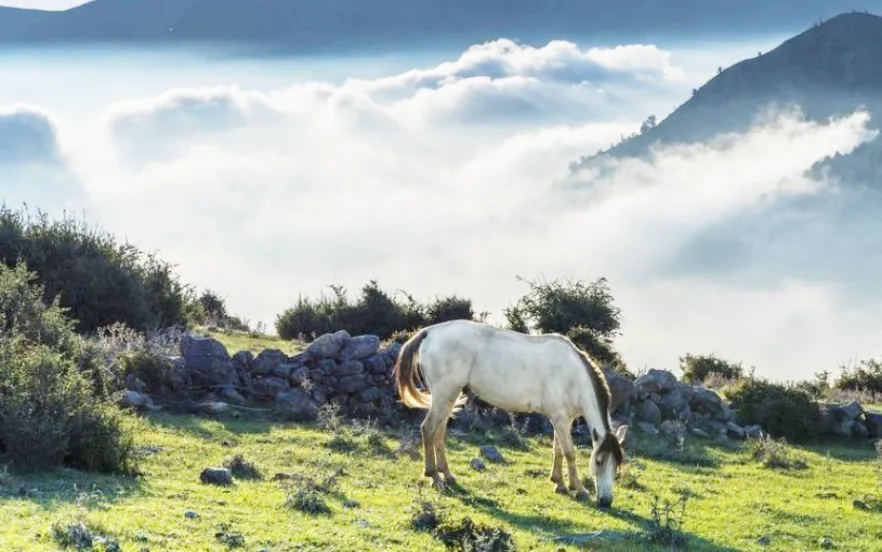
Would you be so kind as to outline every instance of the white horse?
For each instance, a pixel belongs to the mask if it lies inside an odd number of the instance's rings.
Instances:
[[[464,405],[466,398],[462,391],[467,388],[485,402],[509,412],[538,413],[548,416],[554,428],[553,460],[550,478],[556,485],[556,493],[567,494],[562,472],[562,456],[567,459],[570,490],[576,491],[576,499],[588,499],[588,493],[579,477],[571,431],[573,420],[583,415],[591,430],[593,445],[590,464],[599,505],[607,508],[612,504],[614,479],[624,461],[623,445],[627,434],[627,424],[612,432],[609,410],[610,391],[603,373],[593,361],[567,338],[558,334],[528,335],[466,320],[455,320],[426,327],[409,339],[402,347],[394,369],[397,391],[405,406],[429,409],[421,427],[425,458],[425,477],[431,477],[436,487],[455,482],[446,458],[445,436],[449,417]],[[428,392],[416,388],[420,371]]]

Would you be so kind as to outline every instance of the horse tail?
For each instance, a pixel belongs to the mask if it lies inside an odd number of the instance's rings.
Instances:
[[[414,358],[418,353],[419,347],[428,334],[428,329],[424,328],[405,342],[398,356],[393,371],[396,389],[403,403],[408,407],[427,409],[431,407],[431,393],[419,390],[416,385],[419,369],[419,362]]]

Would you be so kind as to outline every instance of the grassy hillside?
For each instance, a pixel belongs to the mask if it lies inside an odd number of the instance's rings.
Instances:
[[[142,454],[142,476],[134,480],[84,474],[67,470],[39,476],[5,475],[0,479],[0,550],[57,550],[61,542],[87,541],[83,535],[91,535],[95,550],[105,549],[99,537],[111,537],[125,550],[336,550],[444,550],[444,546],[429,534],[410,525],[415,503],[431,499],[439,494],[421,483],[422,461],[405,453],[397,453],[404,435],[375,432],[278,425],[255,419],[210,420],[158,413],[138,421],[137,444]],[[676,503],[678,496],[687,496],[683,531],[689,535],[690,550],[815,550],[826,537],[840,550],[879,550],[882,539],[882,512],[868,494],[881,498],[880,469],[869,446],[833,445],[795,450],[809,465],[804,469],[779,470],[763,467],[745,450],[701,446],[699,441],[690,442],[684,450],[672,452],[668,445],[633,433],[631,475],[617,484],[614,509],[608,512],[554,493],[547,476],[552,456],[548,439],[524,439],[525,447],[506,446],[513,438],[478,440],[457,436],[450,439],[451,463],[464,488],[441,495],[437,502],[449,523],[457,523],[464,517],[510,532],[518,550],[578,550],[577,546],[548,539],[602,530],[613,536],[632,537],[658,533],[652,514],[653,496]],[[262,480],[237,479],[230,488],[200,483],[201,469],[220,465],[235,454],[241,454],[262,472]],[[313,515],[285,505],[302,485],[295,482],[298,476],[309,476],[319,483],[334,475],[337,483],[328,493],[305,493],[307,501],[324,502],[331,512]],[[468,465],[485,442],[495,442],[508,464],[486,463],[486,472],[473,471]],[[588,550],[669,549],[630,542],[592,542]],[[579,447],[579,460],[583,473],[589,455],[584,445]],[[861,499],[872,511],[856,509],[853,500]],[[87,531],[69,529],[80,520]]]

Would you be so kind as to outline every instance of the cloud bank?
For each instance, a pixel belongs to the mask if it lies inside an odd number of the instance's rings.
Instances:
[[[623,313],[623,336],[617,341],[629,365],[673,368],[682,354],[717,352],[774,377],[808,377],[813,370],[830,369],[854,355],[872,356],[882,336],[882,323],[874,319],[881,299],[864,282],[849,280],[847,275],[870,271],[865,252],[849,250],[850,266],[812,271],[835,246],[834,231],[844,215],[821,208],[828,196],[858,202],[827,182],[805,179],[801,173],[823,156],[849,151],[871,137],[864,112],[822,124],[808,123],[792,112],[756,125],[750,132],[699,146],[662,148],[647,162],[616,162],[579,192],[551,190],[568,175],[568,163],[635,131],[647,112],[656,112],[682,91],[684,76],[664,50],[644,45],[584,49],[561,41],[537,49],[502,40],[470,48],[455,60],[375,79],[295,83],[280,89],[258,90],[222,83],[212,88],[171,90],[156,97],[140,98],[137,92],[95,114],[93,127],[67,137],[68,169],[84,185],[91,219],[178,264],[183,278],[227,296],[229,310],[268,324],[300,294],[316,295],[335,282],[355,291],[369,279],[423,298],[452,293],[473,297],[477,310],[490,310],[499,321],[502,309],[526,291],[515,277],[608,278]],[[882,230],[869,213],[845,228],[849,237]],[[818,244],[798,239],[802,232],[811,232]]]

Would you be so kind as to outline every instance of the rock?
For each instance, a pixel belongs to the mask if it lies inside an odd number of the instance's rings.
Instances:
[[[201,385],[207,385],[212,386],[237,383],[238,379],[238,374],[226,349],[220,342],[212,338],[199,336],[192,334],[185,334],[181,341],[180,347],[185,367],[191,381]]]
[[[868,412],[865,415],[865,422],[867,426],[869,438],[882,438],[882,413]]]
[[[473,458],[470,462],[470,467],[476,471],[482,472],[486,470],[486,467],[483,461],[479,458]]]
[[[863,414],[864,410],[861,406],[857,401],[852,401],[845,405],[839,407],[838,412],[841,417],[848,420],[855,420]]]
[[[388,371],[386,363],[382,355],[376,354],[361,360],[364,370],[372,374],[379,375],[386,375]]]
[[[658,425],[662,420],[662,414],[660,408],[656,405],[654,401],[650,399],[639,402],[637,408],[637,417],[638,421],[645,422],[654,425]]]
[[[189,519],[195,519],[199,517],[198,513],[192,510],[187,510],[184,512],[184,516]]]
[[[288,379],[293,371],[298,366],[284,362],[286,363],[279,364],[274,367],[270,374],[275,377],[282,379]]]
[[[233,477],[231,472],[228,468],[222,467],[216,467],[214,468],[206,468],[201,472],[200,477],[201,482],[208,484],[221,485],[231,485],[233,482]]]
[[[137,409],[147,409],[152,410],[156,408],[152,400],[148,395],[132,390],[126,390],[122,396],[121,401],[121,405]]]
[[[206,401],[208,402],[199,403],[197,406],[198,410],[206,414],[215,415],[221,414],[229,410],[229,406],[227,403],[220,401]]]
[[[740,440],[745,439],[746,435],[744,429],[739,426],[733,422],[728,422],[727,427],[727,436],[733,439]]]
[[[686,401],[687,405],[692,402],[691,401],[695,393],[695,390],[692,385],[682,382],[678,382],[675,388]]]
[[[366,403],[372,403],[379,400],[383,397],[383,391],[376,387],[371,387],[360,392],[358,395],[358,399]]]
[[[869,433],[868,426],[864,420],[855,420],[853,425],[852,432],[852,436],[856,438],[869,438]]]
[[[269,348],[261,351],[253,360],[250,364],[251,368],[250,372],[254,375],[261,376],[265,376],[273,374],[276,368],[280,365],[288,362],[288,358],[285,353],[277,349]]]
[[[496,447],[491,445],[487,445],[480,448],[480,454],[490,462],[499,463],[503,463],[505,462],[504,458]]]
[[[270,376],[260,378],[254,382],[253,389],[253,393],[264,398],[272,397],[280,392],[287,391],[290,387],[287,381],[282,379]]]
[[[723,402],[720,403],[720,409],[711,417],[716,421],[725,422],[730,422],[733,418],[733,412],[727,404]]]
[[[337,388],[341,393],[354,394],[363,391],[370,387],[370,384],[364,374],[358,374],[356,375],[341,377],[338,382]]]
[[[654,436],[659,434],[659,430],[653,424],[645,422],[638,422],[637,426],[643,433]]]
[[[168,377],[169,386],[173,391],[182,392],[188,388],[190,383],[190,379],[185,366],[183,357],[173,357],[173,366],[169,372]]]
[[[819,541],[819,545],[823,548],[828,549],[832,548],[834,543],[833,542],[831,538],[827,537],[822,537]]]
[[[252,352],[247,350],[236,352],[232,357],[233,364],[238,373],[246,373],[251,371],[252,363],[254,359],[254,356]]]
[[[681,444],[684,440],[687,433],[686,427],[682,422],[671,420],[666,420],[660,424],[659,431],[663,434],[674,439]]]
[[[856,500],[853,500],[853,507],[856,509],[867,511],[870,509],[868,505],[865,502],[858,499],[854,499]]]
[[[855,420],[847,419],[843,419],[834,423],[832,431],[835,435],[838,435],[848,437],[852,437],[854,430]]]
[[[688,403],[682,395],[676,388],[660,396],[657,403],[661,413],[662,417],[671,419],[678,418],[681,413],[688,407]]]
[[[322,335],[317,338],[307,347],[306,352],[312,357],[318,359],[328,359],[336,357],[351,338],[348,332],[343,330],[333,333],[327,333]]]
[[[651,369],[646,373],[635,380],[634,385],[637,389],[649,393],[653,393],[660,394],[668,392],[675,388],[678,382],[676,378],[671,372],[655,369]]]
[[[756,540],[756,543],[761,546],[765,546],[769,544],[771,539],[767,536],[763,535]]]
[[[351,360],[360,360],[374,355],[378,352],[380,345],[380,338],[375,335],[362,335],[350,338],[342,348],[339,353],[339,358],[344,361]]]
[[[710,438],[710,435],[701,429],[696,427],[691,429],[691,433],[696,436],[700,438],[706,439]]]
[[[301,388],[295,388],[288,391],[278,393],[275,397],[275,411],[286,420],[300,422],[310,422],[316,420],[318,416],[318,404],[306,391]]]
[[[247,401],[238,391],[233,385],[223,385],[218,392],[218,397],[222,400],[232,404],[240,406],[244,405]]]
[[[753,439],[759,439],[763,437],[764,433],[759,425],[750,425],[744,427],[745,437]]]
[[[696,386],[692,397],[690,403],[691,408],[696,412],[708,415],[716,419],[718,412],[723,408],[723,402],[719,395],[712,390]],[[716,421],[729,421],[717,419]]]
[[[334,376],[341,377],[362,374],[364,371],[364,366],[360,361],[354,360],[336,364],[332,372]]]
[[[299,366],[291,372],[288,379],[291,385],[296,387],[300,386],[309,379],[310,374],[309,369],[305,366]]]

